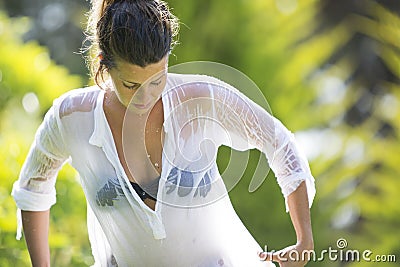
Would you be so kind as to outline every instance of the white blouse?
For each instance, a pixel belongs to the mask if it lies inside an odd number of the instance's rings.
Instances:
[[[12,194],[20,210],[41,211],[48,210],[56,201],[55,183],[58,171],[67,160],[80,174],[81,182],[88,204],[88,231],[96,266],[199,266],[203,267],[222,266],[275,266],[270,262],[261,262],[256,253],[263,250],[245,227],[233,209],[227,191],[216,164],[217,149],[222,144],[237,150],[259,149],[265,154],[286,199],[301,183],[305,180],[310,206],[315,194],[314,179],[311,174],[306,158],[299,151],[293,136],[279,121],[236,89],[214,78],[197,75],[168,74],[167,84],[161,96],[164,110],[164,138],[162,158],[162,172],[155,192],[157,200],[154,211],[145,205],[130,183],[119,159],[111,131],[106,119],[103,108],[104,91],[97,86],[70,91],[55,100],[37,131],[34,142],[20,173],[19,180],[14,183]],[[18,237],[22,236],[20,227]]]

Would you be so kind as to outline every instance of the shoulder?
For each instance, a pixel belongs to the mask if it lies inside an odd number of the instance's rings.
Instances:
[[[60,118],[70,115],[75,112],[91,112],[96,106],[97,99],[99,94],[102,90],[97,86],[91,86],[91,87],[76,89],[69,91],[62,95],[57,99],[55,100],[53,105],[58,109]]]
[[[226,89],[231,87],[230,85],[214,77],[206,75],[192,74],[181,74],[169,73],[168,82],[168,87],[167,94],[176,94],[182,99],[190,99],[202,97],[212,97],[216,90],[222,89]]]
[[[169,73],[168,75],[168,79],[171,84],[179,85],[186,84],[191,84],[204,85],[208,84],[213,85],[220,85],[225,84],[224,82],[217,78],[212,76],[199,74],[183,74]]]

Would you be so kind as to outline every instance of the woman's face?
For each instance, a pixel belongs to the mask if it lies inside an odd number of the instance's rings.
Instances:
[[[148,112],[150,109],[156,102],[159,98],[166,84],[168,65],[168,57],[166,56],[159,62],[143,67],[122,61],[117,61],[116,66],[109,71],[110,76],[114,85],[115,93],[122,105],[130,108],[128,109],[136,113],[141,114]]]

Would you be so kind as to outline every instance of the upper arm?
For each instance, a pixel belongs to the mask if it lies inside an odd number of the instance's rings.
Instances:
[[[280,121],[269,113],[262,107],[250,99],[238,90],[227,84],[217,80],[217,82],[210,85],[210,95],[212,99],[212,112],[209,113],[221,131],[215,133],[219,138],[224,137],[222,144],[229,146],[237,150],[244,150],[256,148],[265,154],[268,161],[269,165],[274,172],[283,194],[286,200],[289,195],[296,190],[303,180],[306,182],[309,202],[311,206],[315,193],[314,179],[311,173],[307,159],[301,150],[292,132],[287,129]]]

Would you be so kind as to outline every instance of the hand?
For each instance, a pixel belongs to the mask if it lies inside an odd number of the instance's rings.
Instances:
[[[311,254],[306,252],[313,249],[313,246],[306,246],[300,243],[290,246],[275,252],[260,252],[259,254],[260,260],[278,262],[280,267],[301,267],[305,266],[310,259]]]

